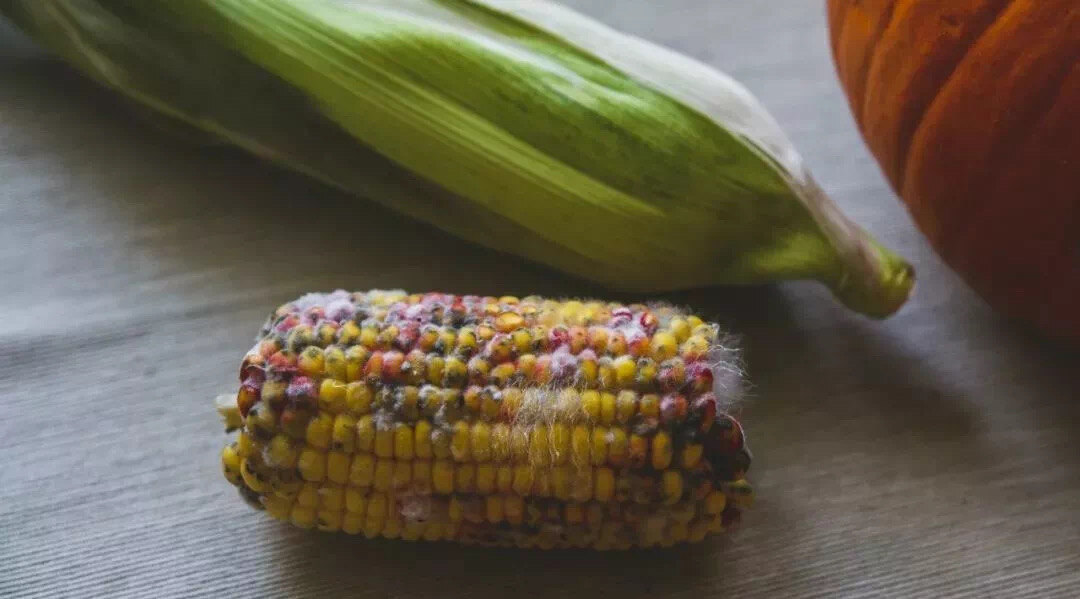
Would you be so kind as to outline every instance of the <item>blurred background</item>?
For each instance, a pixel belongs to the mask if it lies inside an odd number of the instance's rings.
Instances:
[[[1080,588],[1080,393],[1075,358],[1017,329],[995,314],[940,263],[888,186],[857,133],[830,61],[823,5],[803,0],[774,0],[768,3],[671,0],[661,12],[648,0],[565,2],[624,31],[641,35],[718,67],[747,85],[782,123],[820,181],[849,215],[917,265],[917,294],[897,316],[879,323],[851,314],[815,284],[704,290],[666,296],[718,321],[741,337],[753,390],[741,415],[755,459],[750,475],[759,496],[738,534],[691,547],[631,554],[529,553],[385,542],[295,530],[250,511],[220,475],[219,451],[226,438],[212,404],[213,395],[233,390],[236,368],[269,310],[309,290],[384,288],[483,294],[592,295],[601,291],[514,258],[483,250],[232,150],[188,146],[154,128],[0,22],[0,359],[0,596],[219,597],[497,597],[526,592],[536,597],[863,596],[1068,596]]]

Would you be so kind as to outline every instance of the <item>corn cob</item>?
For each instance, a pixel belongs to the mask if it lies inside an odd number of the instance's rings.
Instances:
[[[717,326],[668,306],[426,294],[378,290],[353,293],[309,294],[274,311],[241,364],[239,391],[218,400],[228,430],[240,433],[222,452],[224,475],[251,505],[300,527],[386,538],[445,540],[484,545],[553,548],[624,549],[698,541],[734,525],[754,495],[744,477],[751,461],[740,423],[723,411],[739,396],[740,374],[731,344],[721,337]]]

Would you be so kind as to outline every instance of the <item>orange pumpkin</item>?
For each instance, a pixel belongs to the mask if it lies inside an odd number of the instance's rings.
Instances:
[[[1080,340],[1080,0],[828,0],[833,58],[852,111],[865,140],[895,190],[943,259],[994,306],[1055,336]]]

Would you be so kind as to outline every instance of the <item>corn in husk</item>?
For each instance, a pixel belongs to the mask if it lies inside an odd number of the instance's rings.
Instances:
[[[620,290],[657,291],[721,284],[752,284],[783,279],[819,279],[848,307],[873,316],[888,316],[905,302],[913,286],[913,270],[904,260],[874,242],[825,196],[778,125],[747,90],[714,69],[549,2],[419,0],[0,0],[0,11],[86,73],[168,119],[373,200],[476,243],[511,253]]]

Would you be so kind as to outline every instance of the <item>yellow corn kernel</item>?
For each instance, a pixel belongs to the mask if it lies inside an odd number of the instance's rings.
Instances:
[[[303,528],[311,528],[315,525],[316,513],[314,509],[297,504],[292,507],[290,514],[290,521],[296,526]]]
[[[570,498],[572,479],[572,472],[570,467],[566,466],[557,466],[550,471],[552,496],[560,500],[565,501]]]
[[[550,451],[553,463],[557,465],[566,464],[571,456],[571,435],[570,428],[565,424],[561,422],[556,422],[551,425],[549,434],[550,442]]]
[[[413,464],[409,461],[396,461],[393,463],[392,484],[393,489],[404,489],[408,487],[412,480]]]
[[[691,336],[679,346],[679,353],[683,358],[688,360],[695,359],[699,359],[705,356],[708,352],[708,339],[702,334],[700,329],[693,332]]]
[[[327,453],[326,471],[326,479],[338,484],[344,484],[348,481],[351,464],[352,455],[337,451],[332,451]]]
[[[518,464],[514,469],[512,488],[515,493],[522,496],[530,494],[534,483],[534,471],[533,467],[527,464]]]
[[[650,345],[650,350],[653,358],[658,362],[674,357],[678,351],[678,339],[673,333],[665,331],[660,331],[655,334],[652,339]]]
[[[437,521],[431,521],[427,523],[422,536],[424,540],[433,542],[443,540],[447,535],[447,527],[443,522]]]
[[[381,493],[373,493],[368,500],[367,510],[363,528],[363,533],[370,538],[374,538],[382,532],[387,516],[387,498],[385,494]]]
[[[377,457],[384,458],[391,458],[394,454],[394,432],[392,428],[377,425],[375,430],[374,441],[374,452]]]
[[[614,394],[608,392],[604,392],[599,395],[600,405],[599,422],[605,425],[610,425],[615,421],[617,408],[617,400]]]
[[[412,484],[414,489],[417,493],[426,495],[431,493],[432,485],[431,461],[423,460],[412,461]]]
[[[360,533],[362,529],[365,516],[363,513],[346,512],[342,518],[341,532],[354,535]]]
[[[269,481],[267,476],[263,471],[264,468],[262,464],[257,462],[255,457],[242,459],[240,467],[241,476],[246,486],[257,493],[261,493],[269,490]]]
[[[653,394],[646,394],[641,397],[639,405],[639,410],[641,415],[647,418],[659,418],[660,414],[660,399],[659,395]]]
[[[454,463],[448,460],[438,460],[433,463],[432,475],[433,487],[436,493],[443,494],[449,494],[453,492],[454,488]]]
[[[654,436],[651,442],[651,459],[653,468],[657,470],[664,470],[670,465],[672,458],[673,450],[671,437],[666,431],[658,431]]]
[[[346,384],[338,380],[331,378],[327,378],[322,381],[320,385],[319,396],[319,407],[321,411],[325,411],[336,414],[342,413],[347,409],[346,396]]]
[[[487,463],[483,463],[476,466],[476,489],[478,493],[485,495],[494,492],[496,479],[496,468],[493,464]]]
[[[242,482],[241,467],[241,463],[242,459],[233,444],[225,447],[222,453],[222,466],[225,477],[234,485],[238,485]]]
[[[620,392],[616,400],[616,418],[617,422],[624,424],[629,422],[636,412],[638,401],[637,394],[629,390],[625,390]]]
[[[413,453],[416,458],[425,459],[430,459],[433,455],[432,451],[431,436],[431,424],[426,420],[418,420],[413,429]]]
[[[318,507],[319,503],[319,490],[320,486],[314,483],[304,483],[297,495],[295,500],[297,504],[305,507],[314,508]]]
[[[324,450],[328,448],[330,443],[334,421],[333,415],[327,412],[321,412],[309,420],[306,430],[305,438],[308,444],[316,448]]]
[[[580,393],[581,401],[581,408],[585,415],[587,422],[592,423],[596,423],[600,421],[601,417],[601,395],[598,391],[592,390],[587,390]]]
[[[476,462],[485,462],[491,459],[492,450],[491,443],[490,426],[483,422],[477,422],[471,427],[470,446],[472,457]]]
[[[511,333],[511,339],[514,349],[519,356],[528,353],[531,349],[533,340],[530,331],[526,328],[519,328]]]
[[[316,482],[322,481],[325,477],[326,471],[326,454],[310,448],[306,448],[301,451],[298,461],[298,468],[303,479],[307,481]]]
[[[491,383],[497,386],[502,387],[508,384],[511,378],[517,371],[516,366],[511,362],[504,362],[491,369],[489,376]],[[486,411],[484,411],[484,416],[489,419],[493,417]],[[495,408],[497,415],[497,404],[491,403]],[[485,406],[488,406],[486,401]]]
[[[448,503],[448,517],[451,522],[459,522],[464,519],[464,509],[461,500],[456,496],[452,496]]]
[[[501,493],[510,493],[513,489],[514,467],[509,465],[501,465],[497,468],[496,475],[496,484],[497,490]]]
[[[319,508],[326,510],[341,511],[344,506],[344,487],[333,485],[326,485],[319,489],[318,493],[319,497]]]
[[[685,469],[695,469],[700,462],[703,454],[703,445],[699,444],[689,444],[684,447],[681,453],[681,466]]]
[[[435,458],[442,459],[447,459],[452,456],[451,447],[451,443],[452,433],[442,428],[433,430],[431,437],[432,445],[432,452]]]
[[[469,448],[470,442],[470,428],[468,422],[460,420],[454,424],[451,438],[450,447],[451,453],[455,460],[459,462],[464,462],[469,460],[470,456]]]
[[[363,375],[363,370],[370,355],[369,348],[372,346],[365,347],[361,345],[354,345],[345,350],[345,358],[346,380],[351,382],[360,380]],[[360,338],[363,339],[363,331]]]
[[[671,333],[674,337],[677,343],[682,343],[688,338],[691,333],[691,326],[687,320],[680,318],[673,318],[669,323],[668,327]]]
[[[506,520],[512,525],[518,525],[522,524],[524,517],[524,501],[522,497],[517,495],[504,495],[504,512]]]
[[[604,467],[596,469],[594,474],[594,488],[593,495],[596,500],[602,502],[610,502],[614,495],[615,481],[614,471],[610,468]]]
[[[354,381],[347,384],[345,390],[345,404],[348,411],[355,416],[361,416],[370,413],[373,394],[367,384],[361,381]]]
[[[505,518],[504,499],[501,495],[487,495],[485,498],[485,517],[488,522],[494,524],[500,523]]]
[[[361,490],[349,487],[345,489],[344,498],[345,504],[345,508],[348,512],[360,514],[364,514],[366,510],[367,498],[366,492]]]
[[[445,362],[443,368],[443,379],[439,382],[442,386],[452,388],[459,388],[464,385],[468,377],[468,371],[466,363],[456,356],[450,356],[445,358]]]
[[[571,435],[571,451],[572,463],[580,467],[589,464],[590,460],[590,441],[591,437],[589,428],[585,425],[578,425],[573,428]]]
[[[307,346],[300,354],[297,360],[297,366],[300,372],[305,375],[311,377],[317,377],[322,376],[324,367],[324,358],[322,348],[315,346]]]
[[[377,459],[375,465],[373,484],[375,490],[381,492],[387,492],[392,488],[393,476],[393,461],[389,459]]]
[[[356,421],[353,416],[346,414],[341,414],[335,418],[332,431],[331,442],[331,448],[347,453],[353,453],[355,450],[355,445],[356,437],[355,433]]]
[[[368,487],[372,485],[374,479],[375,467],[375,457],[369,454],[358,454],[354,458],[350,468],[349,477],[349,483],[354,486],[359,487]]]
[[[629,453],[628,438],[626,432],[620,428],[615,427],[607,429],[608,433],[607,438],[608,444],[607,448],[608,458],[608,462],[615,466],[621,466],[625,464],[628,458]]]
[[[271,496],[266,496],[262,498],[262,504],[270,516],[278,520],[288,520],[292,506],[292,502],[288,499]]]
[[[517,414],[524,400],[524,394],[521,389],[513,388],[503,389],[503,396],[502,409],[508,418],[513,419]]]
[[[356,425],[356,436],[355,451],[363,453],[368,453],[372,451],[376,434],[374,418],[369,414],[359,418]]]
[[[462,463],[455,466],[455,475],[454,488],[457,493],[473,493],[475,489],[476,466],[472,463]]]
[[[263,454],[268,466],[275,468],[290,469],[295,467],[297,458],[297,452],[292,439],[287,436],[282,434],[277,434],[271,439]]]
[[[528,458],[530,463],[534,465],[545,465],[549,463],[551,456],[548,430],[546,426],[540,425],[535,425],[531,427],[529,435],[529,451]]]
[[[387,539],[396,539],[400,537],[403,530],[403,523],[400,515],[395,512],[391,511],[385,524],[382,532],[382,536]]]
[[[614,360],[613,365],[616,384],[621,387],[632,384],[636,371],[634,357],[627,355],[621,355]]]
[[[515,426],[510,431],[510,452],[512,460],[516,463],[528,462],[529,458],[529,440],[530,428],[523,426]]]
[[[394,437],[394,456],[403,460],[411,460],[414,456],[414,448],[413,444],[414,438],[414,432],[412,428],[406,424],[402,423],[398,423],[394,425],[393,433]]]
[[[242,431],[237,437],[235,451],[240,458],[245,458],[255,454],[255,445],[252,437]]]
[[[661,491],[664,505],[672,505],[680,500],[683,492],[683,481],[682,474],[676,470],[667,470],[662,474],[661,481]]]
[[[604,427],[596,427],[592,429],[591,437],[590,450],[591,458],[590,463],[595,466],[603,465],[607,460],[608,456],[608,429]]]

